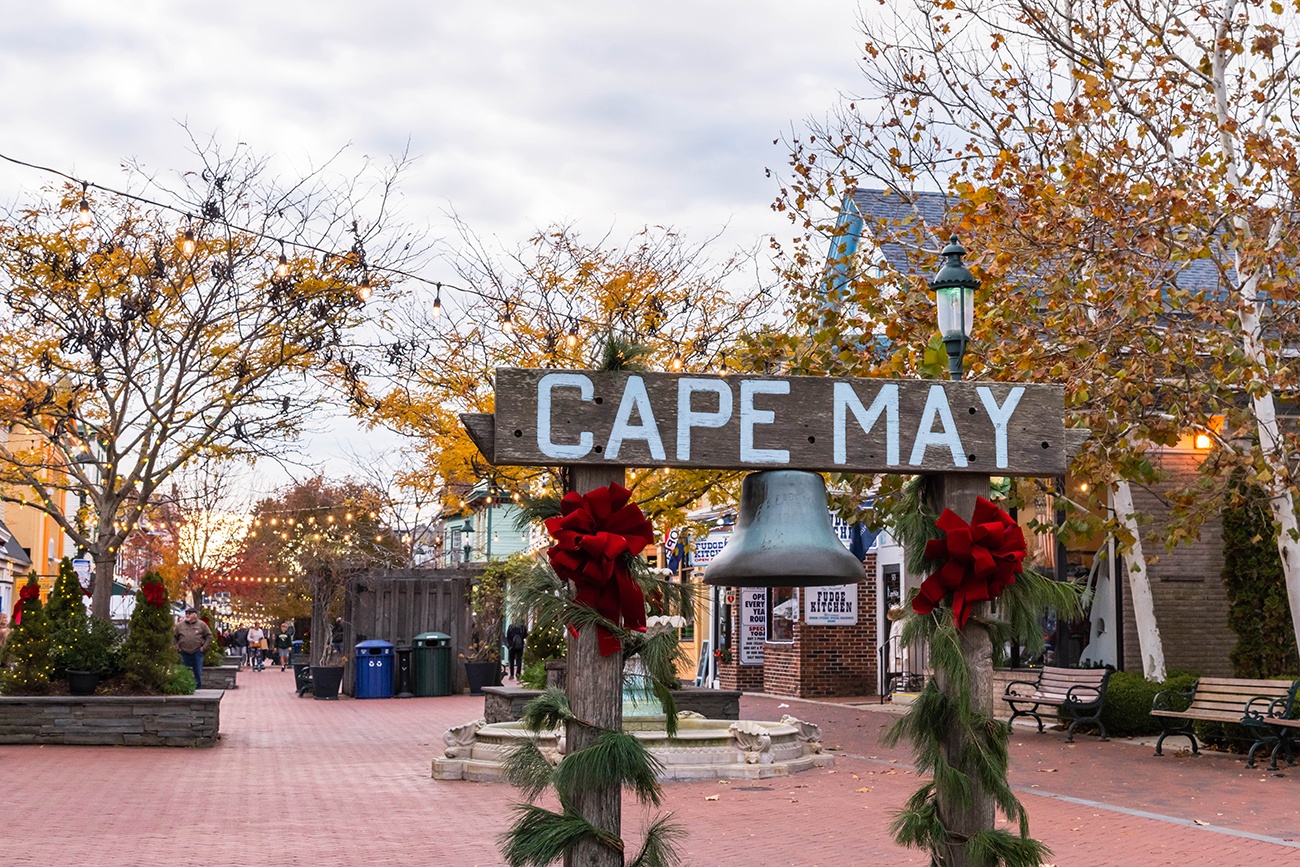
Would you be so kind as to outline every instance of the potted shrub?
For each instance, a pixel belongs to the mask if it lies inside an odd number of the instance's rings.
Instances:
[[[98,618],[87,618],[82,625],[64,633],[64,643],[61,655],[71,695],[91,695],[101,679],[111,676],[117,668],[120,636],[113,624]]]
[[[464,661],[467,680],[471,695],[482,695],[483,686],[501,685],[500,643],[496,641],[485,641],[477,640],[472,642],[465,652],[459,656]]]
[[[473,618],[473,631],[470,645],[460,655],[464,662],[471,695],[481,695],[483,686],[501,684],[501,649],[507,579],[516,567],[509,561],[497,561],[488,564],[471,587],[470,601]]]

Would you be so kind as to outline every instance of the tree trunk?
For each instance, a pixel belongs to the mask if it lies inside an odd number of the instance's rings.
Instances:
[[[598,648],[596,630],[589,628],[582,630],[577,638],[569,636],[567,643],[567,689],[570,706],[577,717],[606,729],[620,729],[622,721],[622,684],[623,662],[621,652],[602,657]],[[573,804],[578,813],[598,829],[621,837],[621,790],[616,786],[573,793]],[[564,867],[621,867],[625,862],[622,853],[593,840],[585,840],[565,855]],[[613,482],[624,484],[625,473],[622,467],[573,467],[573,491],[585,493]],[[599,732],[575,723],[566,725],[566,751],[572,753],[593,743]]]
[[[110,619],[110,609],[113,581],[116,565],[116,557],[110,554],[95,553],[93,557],[94,561],[94,572],[92,586],[91,612],[94,617],[106,620]]]
[[[1274,401],[1271,393],[1267,393],[1253,400],[1264,459],[1271,472],[1271,476],[1264,486],[1268,494],[1272,515],[1277,526],[1276,545],[1280,557],[1296,643],[1300,647],[1300,525],[1297,521],[1294,496],[1291,490],[1287,449],[1279,434]]]
[[[1133,541],[1127,545],[1123,557],[1132,599],[1144,677],[1152,682],[1162,682],[1167,677],[1162,643],[1155,612],[1152,592],[1133,501],[1131,486],[1127,480],[1116,480],[1113,486],[1113,501],[1117,519]],[[1117,628],[1123,629],[1122,621]]]
[[[941,748],[945,761],[968,776],[971,796],[968,804],[964,805],[939,793],[938,808],[948,831],[960,842],[980,831],[992,830],[995,825],[995,804],[991,796],[981,785],[969,765],[959,760],[966,747],[961,731],[953,729],[944,737]],[[971,620],[960,631],[962,653],[968,669],[969,703],[972,712],[993,716],[992,644],[988,630],[980,621],[988,615],[988,603],[980,603],[974,609]],[[936,500],[937,510],[950,509],[964,520],[971,520],[977,496],[989,497],[991,480],[986,476],[950,474],[939,477]],[[963,842],[951,845],[947,867],[979,867],[970,859]],[[936,685],[952,703],[960,702],[959,686],[936,673]]]

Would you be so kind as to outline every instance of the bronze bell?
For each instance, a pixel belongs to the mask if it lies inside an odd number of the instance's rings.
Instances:
[[[833,532],[824,482],[820,474],[804,471],[779,470],[752,473],[743,480],[737,526],[726,546],[706,567],[704,581],[708,585],[738,587],[806,586],[842,585],[861,581],[864,576],[863,564],[849,552]]]

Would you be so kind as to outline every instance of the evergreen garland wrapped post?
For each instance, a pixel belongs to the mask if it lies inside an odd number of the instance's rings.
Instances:
[[[123,649],[123,661],[124,677],[128,685],[149,694],[163,694],[173,678],[173,669],[180,664],[180,658],[173,645],[173,621],[168,603],[166,587],[160,575],[152,571],[145,574],[135,600],[135,606],[130,621],[128,637]]]
[[[20,591],[13,612],[13,631],[4,648],[4,657],[7,667],[0,671],[0,692],[9,695],[39,695],[47,693],[54,672],[50,656],[48,628],[40,596],[39,583],[33,571]]]
[[[994,651],[1009,640],[1024,640],[1031,651],[1042,648],[1038,619],[1049,606],[1066,618],[1081,614],[1079,588],[1021,569],[1025,548],[1023,535],[1010,517],[987,500],[988,478],[948,476],[909,482],[895,528],[908,555],[908,572],[934,571],[911,602],[916,613],[905,621],[902,637],[905,644],[928,643],[935,678],[886,736],[890,744],[906,739],[913,745],[918,772],[932,777],[910,799],[891,825],[898,844],[930,851],[933,864],[942,867],[1038,867],[1051,851],[1029,836],[1027,813],[1007,784],[1009,725],[993,717],[992,670]],[[1001,598],[1002,619],[991,618],[987,599]],[[1015,824],[1014,832],[994,827],[997,812]],[[949,508],[936,520],[929,499]],[[954,512],[973,512],[969,525]]]

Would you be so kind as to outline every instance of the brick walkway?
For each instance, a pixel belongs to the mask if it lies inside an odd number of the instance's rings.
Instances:
[[[54,747],[0,747],[3,863],[21,865],[205,865],[243,864],[456,867],[499,865],[495,839],[507,825],[513,790],[504,785],[433,781],[429,766],[446,728],[481,715],[482,700],[465,696],[432,699],[320,702],[294,697],[291,671],[241,672],[241,686],[223,699],[221,744],[213,749]],[[1239,757],[1222,755],[1153,757],[1148,746],[1083,738],[1067,746],[1061,734],[1017,730],[1013,738],[1013,781],[1029,811],[1034,834],[1054,848],[1057,865],[1215,865],[1300,864],[1300,768],[1280,777],[1245,770]],[[823,725],[827,743],[842,751],[835,770],[810,772],[779,781],[669,784],[666,806],[687,829],[688,863],[704,867],[923,865],[927,859],[889,843],[888,819],[917,785],[905,751],[881,747],[880,735],[895,717],[879,709],[746,696],[741,707],[752,718],[777,719],[786,712]],[[629,804],[624,823],[632,839],[642,817]]]

